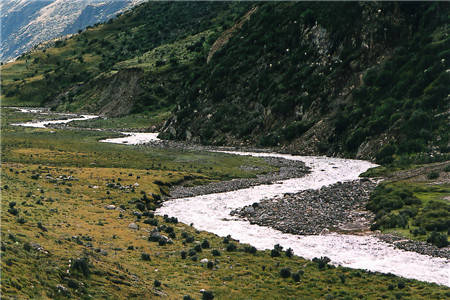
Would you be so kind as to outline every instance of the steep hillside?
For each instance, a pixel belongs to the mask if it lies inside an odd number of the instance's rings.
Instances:
[[[448,3],[309,3],[294,3],[263,3],[250,18],[211,59],[208,65],[197,69],[188,82],[186,91],[178,97],[179,107],[165,129],[166,137],[220,145],[225,144],[271,146],[280,146],[286,150],[310,154],[349,155],[364,158],[389,158],[393,154],[427,151],[447,152],[449,139],[447,130],[449,82],[449,70]]]
[[[46,0],[7,0],[1,2],[1,14],[2,22],[1,29],[2,43],[0,49],[0,61],[4,62],[13,59],[41,42],[64,35],[76,33],[79,29],[83,29],[87,26],[92,25],[98,22],[103,22],[134,6],[144,0],[98,1],[94,0],[76,1]]]
[[[228,2],[206,3],[151,2],[143,4],[132,11],[106,23],[88,29],[64,41],[55,41],[53,47],[41,47],[43,49],[23,55],[13,63],[2,66],[2,105],[47,105],[59,110],[84,111],[104,113],[110,116],[124,115],[133,112],[143,112],[161,108],[168,110],[175,104],[175,97],[189,76],[191,67],[202,62],[212,44],[222,31],[234,23],[236,18],[247,11],[250,4]],[[130,80],[134,88],[130,91],[120,87],[127,85]],[[103,107],[106,102],[111,106],[120,107],[115,111]],[[136,74],[131,69],[141,74],[138,78],[128,78],[127,74]],[[117,84],[117,77],[121,83]]]

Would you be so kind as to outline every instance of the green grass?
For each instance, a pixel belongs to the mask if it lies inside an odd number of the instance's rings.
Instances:
[[[113,118],[103,118],[95,119],[84,121],[75,121],[70,123],[71,126],[81,128],[90,128],[113,129],[118,130],[122,129],[139,130],[148,130],[152,126],[161,126],[167,119],[171,113],[164,110],[160,111],[151,113],[148,115],[136,115]]]

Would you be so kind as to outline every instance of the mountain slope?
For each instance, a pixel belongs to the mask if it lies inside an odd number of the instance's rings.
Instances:
[[[105,1],[101,2],[94,0],[74,1],[52,0],[43,1],[37,0],[9,0],[7,1],[2,1],[1,9],[2,27],[1,31],[2,41],[0,56],[0,61],[8,61],[15,58],[25,51],[29,50],[34,46],[40,43],[62,35],[73,34],[89,25],[105,21],[116,16],[117,14],[138,4],[141,0]]]
[[[448,52],[450,40],[448,36],[448,3],[312,3],[300,2],[296,3],[264,3],[221,49],[215,53],[209,64],[200,69],[188,83],[189,88],[178,97],[179,107],[165,130],[167,138],[186,139],[202,143],[271,146],[279,146],[286,150],[310,154],[349,155],[367,159],[384,156],[389,160],[392,155],[425,151],[447,152],[449,143],[447,123],[449,84],[449,67]]]

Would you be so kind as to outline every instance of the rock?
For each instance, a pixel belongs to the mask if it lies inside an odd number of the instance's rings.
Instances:
[[[164,235],[160,235],[159,240],[161,240],[168,244],[173,244],[173,241],[171,239]]]
[[[204,263],[208,263],[208,259],[206,258],[203,259],[199,262]]]
[[[70,293],[69,289],[66,287],[60,284],[59,283],[56,287],[56,289],[57,289],[59,293],[63,293],[65,295],[69,295]]]
[[[131,223],[127,226],[131,229],[138,230],[139,228],[139,226],[135,223]]]
[[[112,205],[108,205],[104,206],[105,208],[109,210],[113,210],[116,209],[116,206],[111,204]]]

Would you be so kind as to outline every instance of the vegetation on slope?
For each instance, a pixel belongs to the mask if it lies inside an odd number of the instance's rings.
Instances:
[[[176,65],[195,61],[196,57],[214,41],[214,37],[222,28],[231,25],[234,18],[245,10],[247,4],[233,3],[193,3],[147,2],[127,13],[102,25],[98,24],[66,40],[58,41],[53,47],[25,54],[15,62],[2,67],[2,105],[42,105],[54,101],[56,96],[67,89],[64,99],[58,99],[58,104],[69,110],[79,109],[84,104],[71,105],[77,101],[87,101],[92,94],[70,93],[74,86],[86,83],[102,74],[107,77],[119,67],[131,67],[127,60],[136,59],[137,67],[141,67],[141,60],[145,61],[158,73],[163,65],[168,64]],[[148,86],[145,83],[153,78],[145,75],[143,90],[147,92],[159,88],[157,84]],[[155,54],[149,58],[148,51]],[[164,104],[165,109],[172,106]],[[154,94],[162,93],[158,89]]]
[[[377,159],[380,163],[392,161],[392,154],[401,155],[425,151],[448,152],[447,108],[449,89],[449,66],[448,49],[450,41],[448,34],[448,4],[444,3],[264,3],[222,49],[216,52],[208,65],[198,68],[188,82],[190,88],[178,96],[179,107],[171,124],[177,130],[175,136],[169,133],[165,136],[180,139],[190,138],[203,143],[224,144],[245,142],[262,146],[284,146],[288,149],[309,153],[337,154]]]

